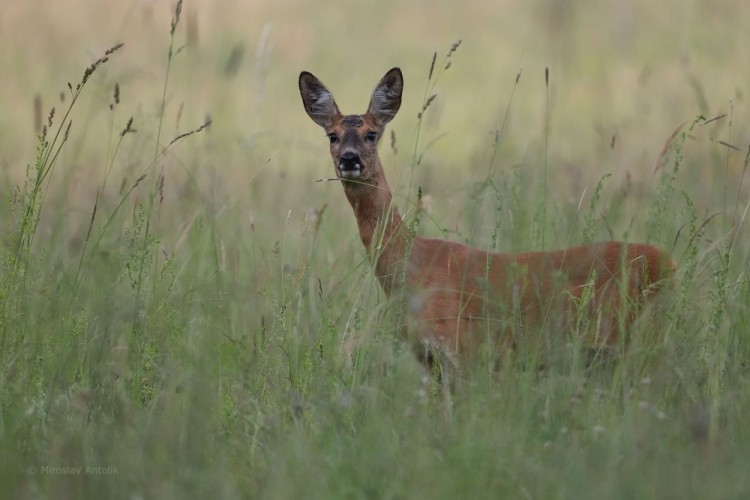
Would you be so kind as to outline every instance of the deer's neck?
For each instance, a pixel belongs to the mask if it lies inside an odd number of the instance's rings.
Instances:
[[[407,232],[396,206],[392,204],[392,194],[382,171],[375,184],[344,184],[345,193],[353,209],[358,225],[360,237],[367,251],[369,259],[374,263],[377,277],[385,292],[389,295],[395,283],[402,279],[403,266],[405,262],[406,248],[408,241]]]

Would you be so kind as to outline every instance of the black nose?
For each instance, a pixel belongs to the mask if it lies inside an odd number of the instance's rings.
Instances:
[[[357,170],[361,168],[361,161],[359,157],[356,153],[352,152],[345,152],[341,155],[339,165],[342,170]]]

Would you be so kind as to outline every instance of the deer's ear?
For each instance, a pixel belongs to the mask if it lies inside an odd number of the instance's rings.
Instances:
[[[400,108],[403,89],[403,77],[400,68],[393,68],[387,72],[374,89],[368,110],[368,114],[372,115],[382,126],[391,121]]]
[[[336,117],[340,116],[340,112],[330,91],[315,76],[308,72],[302,72],[299,77],[299,88],[305,110],[313,121],[325,129],[329,128]]]

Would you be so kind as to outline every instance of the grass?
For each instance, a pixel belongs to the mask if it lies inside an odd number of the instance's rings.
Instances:
[[[747,109],[741,88],[749,70],[742,54],[747,9],[694,1],[657,8],[636,2],[627,13],[593,9],[558,12],[544,2],[498,7],[483,3],[481,19],[460,8],[436,8],[427,33],[419,29],[420,10],[394,3],[342,8],[344,22],[366,12],[373,21],[350,46],[341,47],[327,22],[304,22],[311,13],[294,4],[227,5],[218,29],[208,12],[187,1],[182,10],[111,5],[117,25],[81,27],[55,10],[35,14],[60,29],[48,35],[63,48],[57,60],[43,54],[39,39],[23,38],[0,56],[0,66],[19,69],[0,89],[9,106],[0,121],[1,209],[0,222],[0,498],[214,498],[377,497],[404,498],[742,498],[750,494],[746,465],[750,459],[750,326]],[[294,85],[299,70],[309,69],[329,83],[343,109],[361,108],[378,77],[396,63],[403,67],[407,81],[405,105],[393,124],[397,148],[380,145],[386,172],[399,195],[423,206],[412,229],[506,252],[612,238],[657,242],[672,250],[680,268],[666,312],[658,317],[645,316],[633,327],[631,351],[609,368],[588,370],[574,346],[565,344],[546,372],[484,360],[471,367],[447,405],[440,388],[421,384],[422,371],[401,335],[398,313],[379,289],[357,236],[352,214],[337,184],[311,182],[330,173],[324,136],[306,119]],[[351,73],[380,25],[399,33]],[[722,30],[737,34],[738,46],[721,46],[705,22],[709,13],[723,19]],[[242,40],[258,38],[269,27],[276,53],[259,41],[254,60],[242,63]],[[629,36],[629,24],[670,16],[663,40],[647,24]],[[670,59],[679,32],[689,41],[689,62]],[[32,104],[38,91],[44,128],[33,133]],[[91,43],[104,44],[85,64],[74,60]],[[16,5],[6,17],[23,25],[25,11]],[[23,69],[16,58],[23,54],[41,64]],[[538,21],[546,38],[525,35]],[[429,75],[432,50],[439,50],[434,75]],[[446,33],[447,26],[464,26],[465,34]],[[549,88],[541,76],[549,63]],[[609,15],[619,22],[604,30]]]

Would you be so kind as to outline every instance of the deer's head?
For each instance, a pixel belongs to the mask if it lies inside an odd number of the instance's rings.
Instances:
[[[330,141],[330,151],[335,167],[337,177],[349,185],[376,184],[382,173],[382,167],[378,158],[377,146],[387,123],[393,119],[400,107],[403,88],[403,77],[399,68],[394,68],[387,72],[374,89],[367,112],[361,115],[342,115],[331,93],[315,76],[308,72],[301,72],[299,79],[299,87],[305,110],[312,120],[324,129]]]

